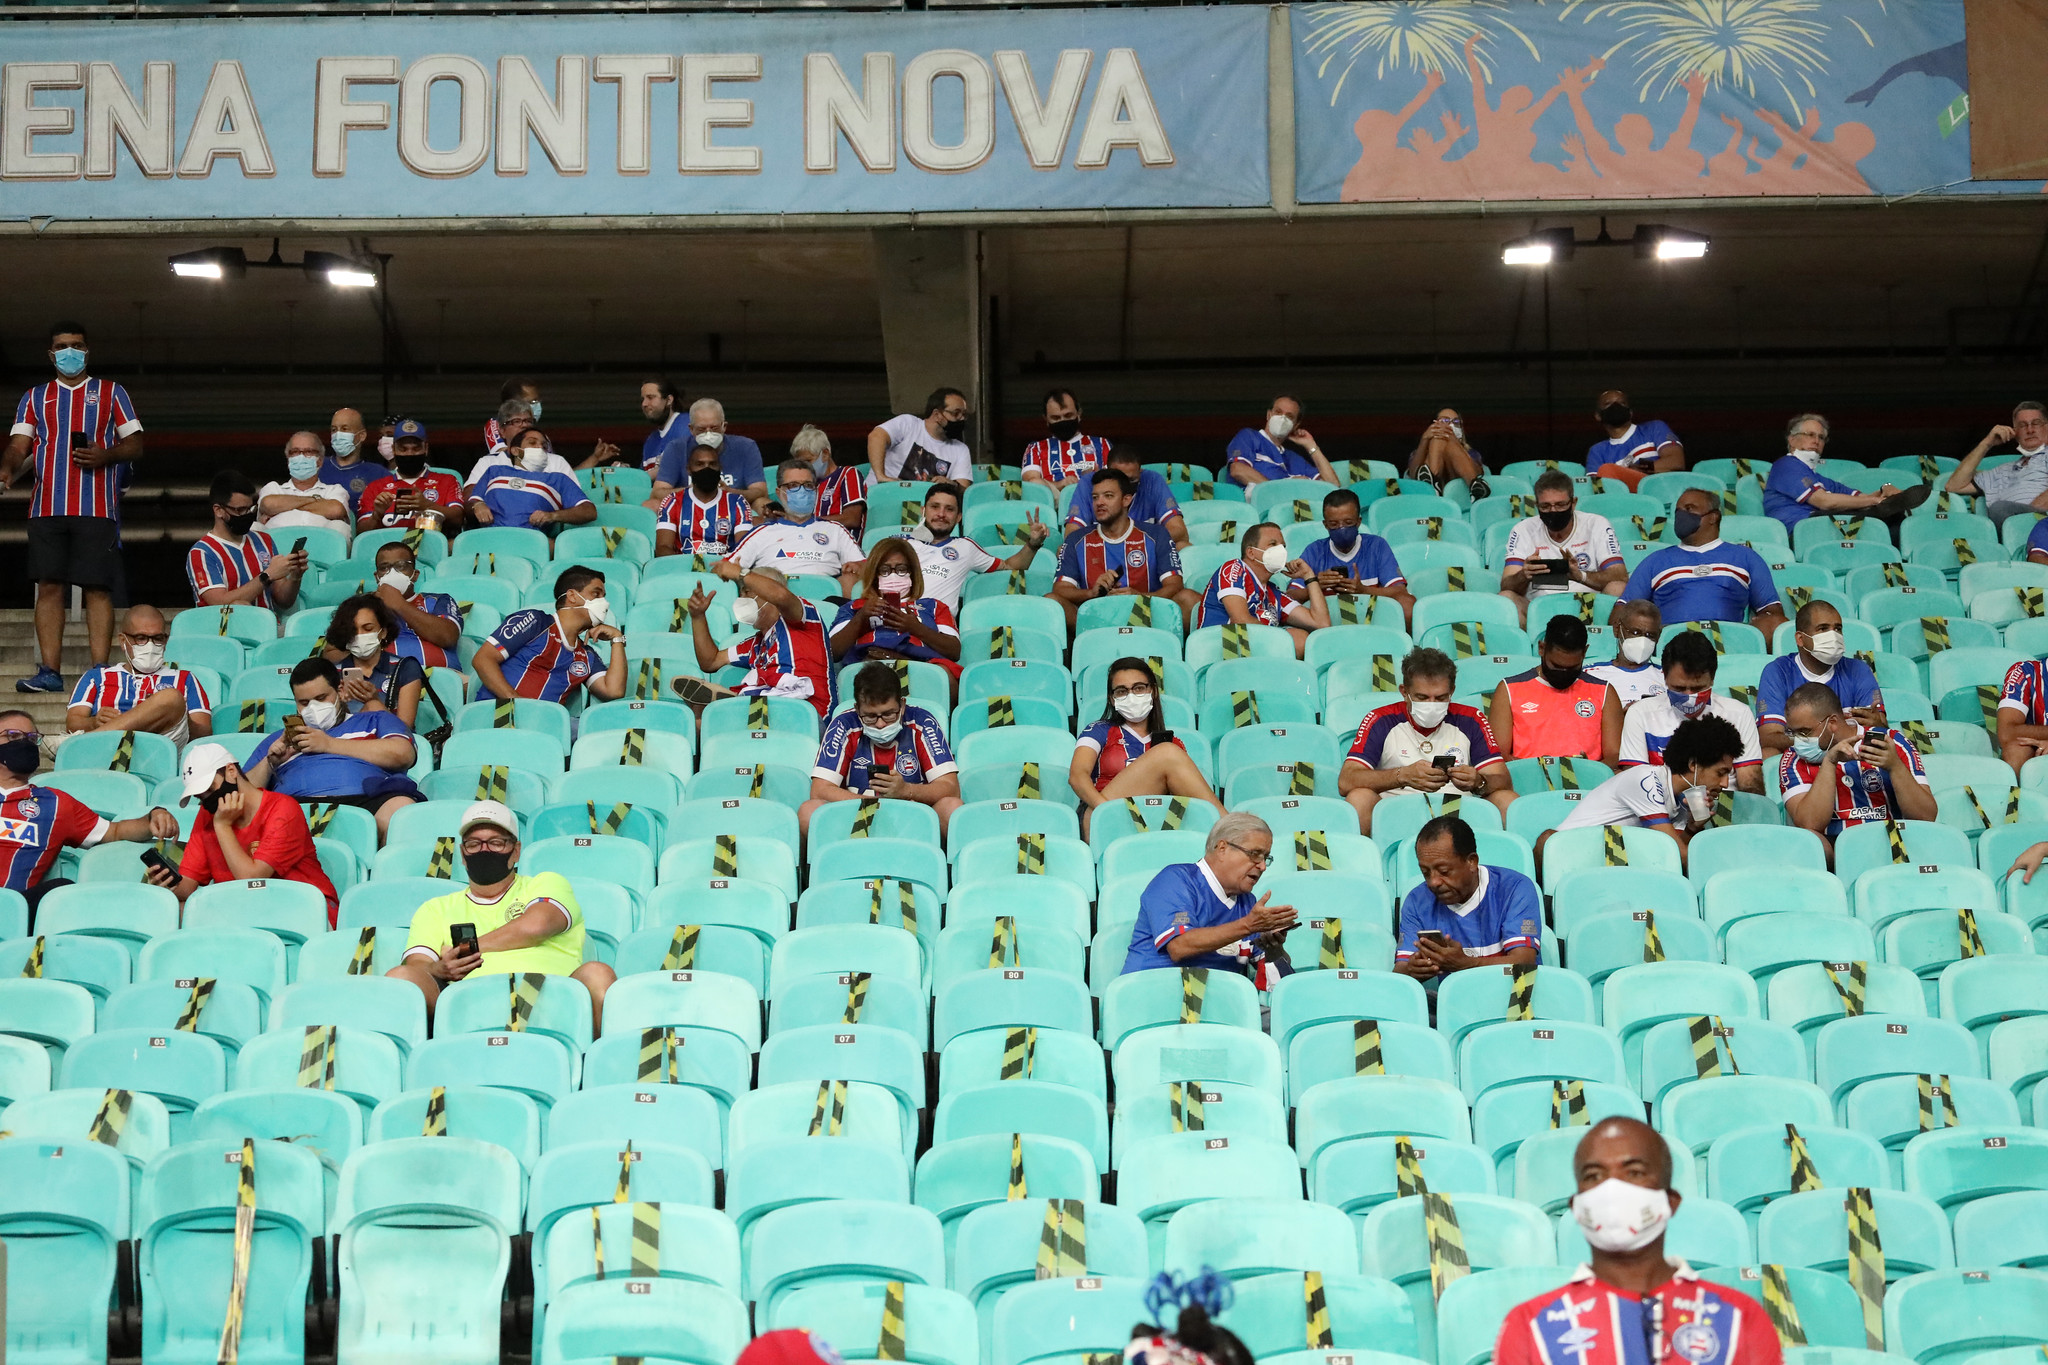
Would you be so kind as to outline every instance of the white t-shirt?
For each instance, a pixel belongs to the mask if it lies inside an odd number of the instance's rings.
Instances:
[[[1684,718],[1671,705],[1668,695],[1661,692],[1627,708],[1619,756],[1622,765],[1653,763],[1661,764],[1664,746]],[[1704,713],[1719,716],[1736,728],[1743,746],[1736,763],[1737,768],[1758,765],[1762,761],[1756,718],[1748,706],[1729,697],[1713,695]]]
[[[1642,826],[1647,819],[1677,822],[1678,803],[1671,789],[1669,770],[1660,765],[1644,764],[1618,772],[1582,797],[1569,815],[1558,825],[1559,829],[1616,826]]]
[[[1541,558],[1557,559],[1569,554],[1583,574],[1624,563],[1619,543],[1611,524],[1602,516],[1581,511],[1576,513],[1566,541],[1560,542],[1554,539],[1539,517],[1528,517],[1516,523],[1511,530],[1506,545],[1504,559],[1510,567]],[[1557,586],[1535,585],[1527,593],[1531,597],[1556,592],[1579,590],[1577,585]]]
[[[1612,686],[1625,708],[1652,696],[1661,695],[1666,689],[1661,665],[1653,661],[1632,668],[1621,662],[1609,660],[1601,663],[1587,665],[1584,670],[1585,676]]]
[[[883,473],[886,479],[928,480],[943,477],[962,482],[972,481],[971,453],[964,443],[931,436],[923,418],[905,413],[882,423],[881,428],[890,436],[890,444],[884,456]],[[907,461],[913,467],[910,474],[903,473]]]
[[[544,451],[546,457],[542,469],[537,471],[528,470],[522,462],[523,450],[515,451],[501,445],[475,463],[463,481],[465,491],[475,486],[488,468],[501,463],[510,463],[522,473],[553,473],[575,479],[575,469],[562,455]]]
[[[906,538],[918,555],[924,583],[924,596],[943,602],[957,614],[964,585],[974,576],[987,571],[1000,562],[971,540],[956,534],[937,544],[912,535]]]
[[[836,579],[846,565],[861,563],[866,557],[843,525],[837,522],[815,519],[800,525],[779,521],[756,527],[726,557],[747,569],[772,568],[791,575],[809,574]]]
[[[283,512],[258,523],[256,529],[268,531],[297,527],[327,528],[349,533],[353,527],[344,510],[342,518],[332,518],[301,510]],[[310,488],[300,488],[289,481],[276,481],[265,485],[258,492],[257,500],[259,508],[264,499],[277,495],[332,499],[345,509],[351,504],[347,489],[329,483],[317,482]],[[280,553],[289,548],[280,545]]]

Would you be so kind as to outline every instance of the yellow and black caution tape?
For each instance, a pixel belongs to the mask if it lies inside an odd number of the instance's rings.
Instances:
[[[1017,874],[1022,875],[1044,875],[1046,868],[1046,842],[1044,833],[1024,833],[1016,836],[1017,848]]]
[[[1049,1199],[1036,1260],[1035,1279],[1069,1278],[1086,1275],[1086,1250],[1085,1204],[1081,1200]]]
[[[859,839],[871,837],[873,825],[880,812],[881,804],[880,800],[875,798],[863,798],[858,801],[854,818],[849,829],[849,838]]]
[[[44,974],[45,937],[37,934],[34,938],[20,977],[31,979],[41,979]]]
[[[986,723],[991,728],[1008,727],[1016,724],[1013,698],[1006,693],[985,697]]]
[[[1331,1348],[1334,1344],[1322,1275],[1314,1271],[1305,1271],[1303,1275],[1307,1349],[1320,1350]]]
[[[682,1040],[676,1037],[675,1030],[670,1027],[642,1029],[636,1074],[637,1081],[657,1083],[676,1083],[679,1076],[677,1049]]]
[[[1176,1133],[1206,1130],[1205,1111],[1200,1082],[1170,1082],[1169,1087],[1169,1106],[1172,1131]]]
[[[243,1324],[255,1226],[256,1205],[255,1141],[245,1137],[240,1154],[233,1236],[231,1280],[225,1317],[217,1355],[217,1365],[237,1365]]]
[[[1251,658],[1249,627],[1244,623],[1232,622],[1221,626],[1221,657],[1227,660]]]
[[[1024,1167],[1021,1133],[1013,1133],[1010,1157],[1010,1168],[1006,1199],[1012,1201],[1028,1199],[1028,1188]]]
[[[1947,619],[1943,617],[1923,617],[1919,619],[1925,652],[1930,655],[1950,649],[1950,634]]]
[[[202,1012],[216,986],[215,978],[202,978],[195,979],[175,1026],[178,1031],[197,1031]]]
[[[828,1080],[820,1082],[813,1115],[809,1125],[808,1136],[815,1137],[822,1136],[833,1137],[840,1136],[843,1129],[848,1082],[844,1080]]]
[[[670,944],[664,955],[662,970],[673,971],[691,971],[695,969],[695,959],[700,940],[702,925],[682,924],[674,928]]]
[[[1727,1038],[1728,1031],[1719,1016],[1693,1016],[1687,1021],[1697,1078],[1717,1077],[1722,1074],[1720,1051],[1722,1045],[1726,1046],[1728,1054],[1728,1073],[1732,1075],[1740,1074],[1731,1042]]]
[[[879,1339],[874,1358],[879,1361],[904,1361],[906,1332],[905,1317],[905,1281],[886,1281]]]
[[[1952,543],[1959,566],[1965,566],[1972,565],[1978,562],[1978,557],[1966,539],[1962,537],[1953,537]]]
[[[1021,963],[1021,952],[1017,942],[1016,921],[1013,916],[999,916],[994,919],[989,961],[987,965],[991,968],[1001,968]]]
[[[739,875],[737,857],[737,837],[730,834],[719,834],[714,836],[714,845],[712,875],[717,878],[734,878]]]
[[[1576,1079],[1568,1080],[1552,1079],[1550,1125],[1552,1129],[1590,1125],[1590,1117],[1584,1093],[1584,1081]]]
[[[1325,830],[1311,830],[1297,830],[1294,834],[1295,871],[1326,871],[1332,869]]]
[[[526,1031],[533,1010],[547,979],[543,973],[530,972],[511,975],[509,984],[508,1031],[518,1033]]]
[[[765,788],[765,765],[757,763],[753,767],[748,793],[748,799],[762,799]]]
[[[351,976],[366,976],[374,974],[374,959],[376,940],[376,929],[372,926],[365,926],[360,930],[358,941],[353,951],[348,965],[347,974]]]
[[[1608,825],[1603,827],[1603,857],[1604,865],[1610,867],[1626,867],[1629,861],[1625,843],[1620,826]]]
[[[1372,690],[1376,692],[1393,692],[1398,690],[1398,685],[1394,659],[1391,654],[1376,654],[1372,655],[1371,668]]]
[[[622,1204],[631,1202],[630,1193],[632,1168],[639,1155],[633,1151],[632,1141],[628,1139],[623,1150],[620,1154],[620,1167],[614,1195],[614,1203]]]
[[[1537,964],[1517,964],[1512,967],[1512,976],[1505,1017],[1506,1022],[1521,1022],[1533,1019],[1533,994],[1536,980]]]
[[[445,1086],[435,1086],[431,1089],[425,1113],[422,1131],[424,1137],[447,1137],[446,1105]]]
[[[1666,960],[1666,956],[1656,924],[1656,918],[1654,909],[1646,909],[1640,913],[1644,924],[1643,962],[1657,962]]]
[[[2014,586],[2013,591],[2026,618],[2039,618],[2048,614],[2048,601],[2044,601],[2044,592],[2040,587]]]
[[[627,729],[622,737],[620,762],[621,766],[644,766],[647,732],[643,729]]]
[[[1933,1074],[1921,1073],[1917,1077],[1919,1132],[1927,1132],[1957,1126],[1958,1121],[1949,1078],[1946,1074]]]
[[[857,1024],[864,1005],[872,974],[862,971],[855,971],[847,973],[848,992],[842,1022],[846,1024]]]
[[[1294,764],[1290,779],[1288,795],[1292,797],[1298,797],[1314,795],[1316,768],[1314,763],[1306,760],[1297,760]]]
[[[1036,1027],[1011,1027],[1006,1034],[999,1075],[1000,1080],[1031,1079],[1035,1064]]]
[[[1957,910],[1960,957],[1967,958],[1985,955],[1985,947],[1973,909],[1962,907]]]
[[[134,731],[123,731],[108,765],[108,770],[121,773],[131,772],[135,744]]]
[[[1018,800],[1037,800],[1041,796],[1040,765],[1034,761],[1027,761],[1022,764],[1017,793]]]
[[[456,836],[443,835],[436,837],[428,860],[425,875],[429,877],[452,880],[452,874],[456,853]]]
[[[1202,1019],[1208,972],[1208,968],[1183,968],[1181,972],[1183,995],[1179,1022],[1185,1024],[1201,1023]]]
[[[337,1027],[329,1025],[306,1026],[302,1048],[297,1083],[299,1088],[336,1089]]]
[[[1845,1209],[1847,1222],[1848,1278],[1861,1304],[1868,1350],[1882,1351],[1884,1346],[1882,1304],[1885,1288],[1885,1263],[1871,1192],[1868,1187],[1853,1187],[1846,1191]]]
[[[133,1103],[133,1093],[123,1089],[107,1089],[87,1132],[88,1140],[111,1147],[118,1145]]]
[[[1426,1193],[1428,1186],[1420,1167],[1420,1159],[1409,1135],[1396,1135],[1395,1142],[1397,1197],[1403,1198]]]
[[[1791,1193],[1801,1193],[1822,1188],[1822,1183],[1816,1166],[1804,1139],[1794,1123],[1785,1124],[1790,1161],[1789,1187]]]
[[[631,1205],[631,1260],[629,1275],[634,1278],[652,1278],[658,1276],[660,1268],[660,1203],[639,1202]]]
[[[1897,821],[1887,815],[1885,822],[1885,826],[1891,861],[1895,866],[1910,862],[1904,843],[1902,830]]]
[[[505,801],[508,792],[510,767],[506,765],[484,765],[479,767],[479,780],[474,796],[475,800]]]
[[[1768,1317],[1779,1336],[1783,1347],[1802,1347],[1808,1344],[1789,1286],[1784,1267],[1779,1264],[1765,1264],[1760,1267],[1762,1301]]]
[[[595,800],[585,802],[587,820],[591,834],[601,836],[618,836],[625,822],[630,816],[633,808],[630,802],[616,802],[607,814],[601,819],[597,816]]]
[[[1233,728],[1242,728],[1260,723],[1260,713],[1257,696],[1254,691],[1242,690],[1230,692]]]
[[[1342,936],[1343,932],[1342,918],[1330,917],[1324,920],[1318,955],[1318,969],[1341,969],[1347,966]]]
[[[1430,1191],[1422,1194],[1429,1251],[1431,1285],[1434,1298],[1438,1300],[1450,1284],[1470,1273],[1470,1265],[1451,1196]]]
[[[1378,1020],[1361,1018],[1353,1021],[1354,1041],[1354,1076],[1385,1075],[1382,1032]]]

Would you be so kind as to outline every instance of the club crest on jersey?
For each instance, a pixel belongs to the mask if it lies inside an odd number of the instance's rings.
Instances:
[[[420,491],[427,502],[440,502],[440,490],[435,486],[430,484]]]
[[[11,843],[31,848],[40,848],[42,844],[40,828],[30,819],[0,818],[0,843]]]
[[[829,536],[825,533],[821,531],[814,531],[812,537],[816,544],[822,547],[829,545]]]
[[[1704,564],[1696,564],[1690,569],[1691,576],[1704,578],[1711,575],[1713,571],[1711,566]]]
[[[1143,568],[1145,564],[1145,552],[1141,549],[1134,548],[1127,552],[1127,562],[1130,568],[1137,569]]]
[[[950,545],[945,547],[941,551],[942,557],[949,561],[956,561],[959,557],[958,549]]]
[[[1576,701],[1574,705],[1575,714],[1582,719],[1590,719],[1595,713],[1595,706],[1591,700],[1582,698]]]
[[[572,660],[569,670],[569,678],[579,680],[587,678],[593,671],[592,665],[588,657],[580,653]]]
[[[34,819],[40,815],[40,803],[38,799],[33,797],[28,797],[19,802],[17,808],[23,818]]]
[[[1717,1333],[1709,1323],[1696,1321],[1679,1326],[1673,1333],[1671,1345],[1674,1352],[1697,1365],[1719,1355],[1721,1344]]]

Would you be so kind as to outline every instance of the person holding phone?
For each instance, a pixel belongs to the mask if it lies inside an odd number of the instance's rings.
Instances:
[[[323,657],[311,657],[294,666],[289,679],[298,708],[277,731],[265,737],[251,753],[244,772],[256,786],[282,793],[297,801],[338,803],[366,809],[376,816],[380,840],[397,809],[424,798],[408,773],[418,756],[412,732],[393,713],[380,709],[348,714],[343,707],[340,670]]]
[[[1683,864],[1690,837],[1711,825],[1720,794],[1734,786],[1734,775],[1747,743],[1735,726],[1719,715],[1707,713],[1684,720],[1670,736],[1659,762],[1627,766],[1581,798],[1574,810],[1555,828],[1539,834],[1534,848],[1539,874],[1547,841],[1557,830],[1610,827],[1639,827],[1659,830],[1677,842]]]
[[[1844,828],[1859,824],[1909,819],[1931,821],[1937,819],[1937,803],[1918,751],[1900,731],[1880,726],[1862,726],[1844,708],[1833,688],[1818,682],[1799,685],[1785,702],[1785,732],[1791,747],[1778,759],[1786,815],[1794,825],[1817,832],[1830,850]]]
[[[366,710],[390,711],[409,729],[414,729],[426,672],[418,659],[397,653],[394,648],[400,627],[395,614],[377,594],[362,594],[345,600],[336,608],[324,638],[327,658],[339,668],[342,680],[339,694],[350,716]]]
[[[190,746],[182,756],[180,806],[197,803],[201,810],[175,874],[168,862],[151,866],[143,880],[172,890],[182,905],[200,887],[226,881],[276,878],[308,884],[323,893],[330,927],[336,923],[339,895],[321,865],[300,803],[278,792],[266,791],[250,781],[227,747],[209,742]]]
[[[1374,810],[1379,802],[1398,792],[1459,793],[1483,797],[1505,810],[1516,794],[1488,720],[1476,707],[1454,701],[1457,665],[1443,652],[1427,647],[1414,649],[1402,659],[1401,702],[1383,705],[1362,720],[1339,774],[1339,792],[1358,812],[1360,832],[1370,836]]]
[[[1284,945],[1285,934],[1297,924],[1297,913],[1293,906],[1272,904],[1271,892],[1255,898],[1254,887],[1272,860],[1273,831],[1261,818],[1241,811],[1223,814],[1206,832],[1203,857],[1198,862],[1169,865],[1154,876],[1141,894],[1139,911],[1122,969],[1124,973],[1161,968],[1205,968],[1252,975],[1262,990],[1292,969]]]
[[[254,528],[258,514],[254,481],[239,470],[229,469],[218,472],[209,488],[214,521],[210,532],[193,545],[186,558],[187,577],[197,606],[217,608],[249,603],[283,612],[295,605],[309,561],[303,548],[281,555],[270,535]]]
[[[1457,816],[1437,816],[1423,825],[1414,839],[1414,855],[1424,879],[1402,899],[1394,971],[1422,981],[1432,992],[1447,974],[1475,967],[1535,964],[1538,958],[1543,919],[1541,899],[1534,881],[1514,869],[1481,864],[1474,829]]]
[[[1614,528],[1602,515],[1577,510],[1573,477],[1556,469],[1541,474],[1534,483],[1535,515],[1516,522],[1508,534],[1499,594],[1514,601],[1525,625],[1529,602],[1540,596],[1565,592],[1584,592],[1618,596],[1629,575]]]

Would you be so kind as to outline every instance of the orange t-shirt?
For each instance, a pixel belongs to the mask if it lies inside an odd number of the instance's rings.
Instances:
[[[1578,756],[1598,760],[1602,750],[1601,706],[1608,685],[1582,676],[1563,692],[1543,681],[1537,669],[1505,680],[1501,685],[1507,689],[1513,733],[1513,758]]]
[[[271,866],[274,878],[306,883],[319,889],[325,897],[330,926],[336,922],[338,895],[321,866],[302,809],[289,796],[264,790],[256,819],[234,831],[237,840],[249,857]],[[180,874],[202,886],[236,879],[220,848],[213,819],[202,808],[180,865]]]

